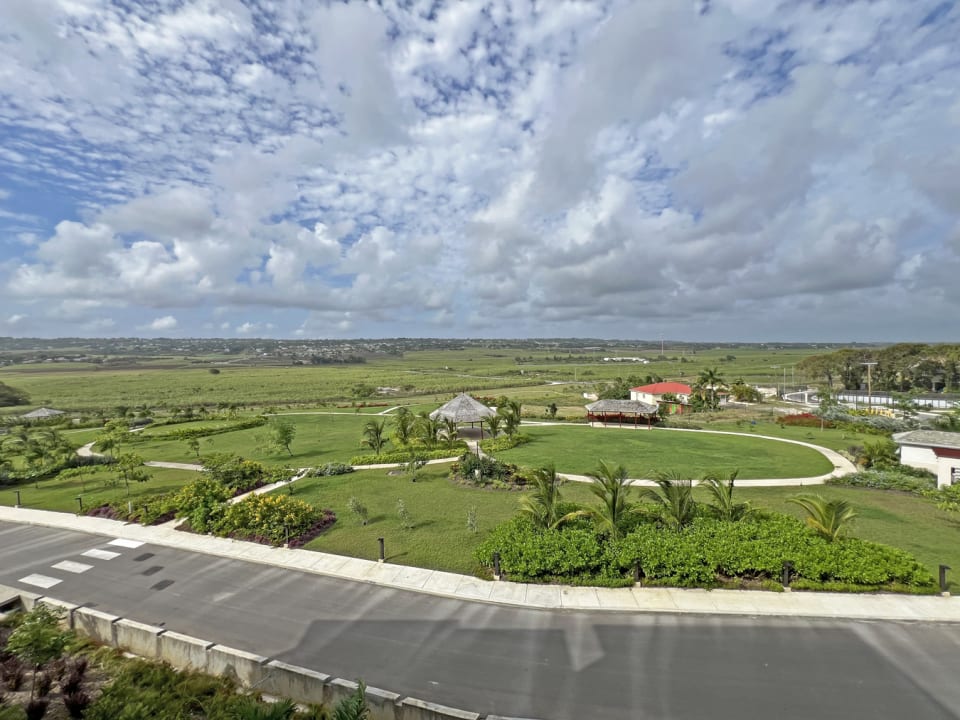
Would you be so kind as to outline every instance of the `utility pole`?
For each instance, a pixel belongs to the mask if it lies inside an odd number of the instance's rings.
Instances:
[[[878,364],[877,362],[864,362],[859,364],[867,367],[868,373],[868,409],[872,409],[872,367]]]

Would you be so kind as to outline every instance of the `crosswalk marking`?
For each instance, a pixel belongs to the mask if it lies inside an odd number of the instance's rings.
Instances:
[[[145,544],[140,541],[131,540],[122,538],[112,540],[107,544],[126,548],[138,548]]]
[[[93,566],[87,564],[66,560],[67,561],[62,561],[52,566],[53,569],[60,570],[76,574],[81,574],[93,568]]]
[[[54,586],[60,583],[60,579],[55,578],[39,574],[32,574],[18,580],[19,582],[30,585],[46,589]]]
[[[120,556],[121,553],[95,548],[84,552],[80,554],[83,556],[103,560],[110,560]]]

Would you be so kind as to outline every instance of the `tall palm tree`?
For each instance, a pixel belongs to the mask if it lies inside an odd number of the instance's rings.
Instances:
[[[385,421],[381,421],[371,420],[364,425],[363,432],[363,438],[361,441],[361,446],[369,447],[373,450],[374,454],[379,456],[384,446],[389,442],[385,435]]]
[[[707,368],[700,373],[697,380],[697,384],[703,392],[707,392],[709,399],[709,404],[712,409],[717,407],[716,393],[718,388],[721,389],[727,387],[726,383],[720,374],[718,368]]]
[[[645,488],[641,491],[642,497],[651,499],[658,507],[661,519],[665,525],[678,532],[684,527],[692,522],[696,515],[696,504],[692,492],[692,484],[690,480],[671,473],[659,473],[654,480],[659,489]]]
[[[400,407],[397,411],[393,421],[394,437],[398,444],[403,445],[407,445],[412,439],[415,421],[415,417],[407,407]]]
[[[588,488],[600,501],[600,506],[586,511],[603,531],[607,532],[613,540],[619,539],[622,535],[621,525],[636,509],[629,499],[631,489],[625,467],[621,465],[613,465],[604,461],[600,461],[598,469],[588,474],[592,481]]]
[[[853,508],[847,501],[838,499],[828,500],[819,495],[808,495],[804,494],[791,497],[786,500],[803,508],[807,514],[805,521],[808,526],[827,541],[832,542],[839,538],[857,515]]]
[[[706,473],[698,484],[706,489],[712,498],[712,503],[707,507],[712,515],[720,520],[728,522],[736,522],[748,516],[753,511],[749,503],[738,503],[733,500],[734,482],[738,474],[738,470],[734,470],[724,477],[717,473]]]
[[[561,518],[559,514],[560,504],[562,500],[560,488],[564,480],[556,473],[554,464],[550,464],[536,469],[531,478],[531,492],[520,497],[520,512],[528,517],[534,526],[542,529],[551,528],[558,524]]]

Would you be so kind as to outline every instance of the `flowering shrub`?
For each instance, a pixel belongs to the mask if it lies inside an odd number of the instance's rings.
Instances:
[[[776,422],[782,426],[807,427],[813,427],[820,428],[822,422],[822,427],[829,428],[834,427],[834,423],[811,413],[800,413],[796,414],[778,416]]]
[[[297,539],[311,531],[316,531],[319,524],[322,531],[334,523],[335,517],[332,511],[319,509],[302,500],[281,494],[271,495],[250,495],[240,502],[227,506],[215,527],[216,534],[275,545],[279,545],[291,539]]]

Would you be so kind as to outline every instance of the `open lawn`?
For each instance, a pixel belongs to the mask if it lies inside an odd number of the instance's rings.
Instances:
[[[388,562],[466,573],[474,573],[473,551],[494,525],[515,515],[523,491],[488,490],[459,485],[448,479],[448,465],[435,465],[426,467],[415,484],[405,476],[389,476],[386,471],[363,471],[327,478],[309,478],[296,483],[296,497],[335,511],[339,520],[329,532],[307,545],[308,549],[368,559],[377,559],[377,537],[385,537]],[[939,562],[960,568],[960,516],[940,511],[929,501],[900,493],[831,486],[811,488],[740,488],[735,491],[741,500],[750,500],[755,506],[802,517],[802,510],[785,499],[805,490],[850,501],[860,516],[852,524],[851,535],[897,547],[915,555],[935,576]],[[562,491],[565,500],[592,505],[597,502],[585,483],[566,483]],[[369,510],[369,522],[365,527],[347,507],[350,497],[357,497]],[[416,526],[409,530],[401,528],[396,506],[402,497]],[[478,533],[468,531],[466,521],[469,507],[477,507]],[[697,501],[707,501],[706,492],[696,490]],[[633,499],[639,497],[636,489],[630,491]],[[960,580],[952,586],[960,588]]]
[[[494,526],[516,513],[521,492],[488,490],[458,485],[448,479],[449,465],[432,465],[425,467],[415,483],[405,476],[389,476],[385,470],[360,471],[340,476],[304,479],[296,483],[296,497],[335,511],[338,519],[332,530],[305,546],[309,549],[369,559],[378,558],[378,537],[384,537],[388,562],[472,574],[476,568],[472,556],[477,545]],[[348,508],[348,500],[355,496],[369,510],[369,522],[365,527]],[[571,500],[586,501],[591,495],[585,485],[571,484],[565,487],[564,495]],[[414,522],[413,529],[402,529],[397,512],[397,499],[403,500]],[[467,530],[467,512],[472,506],[477,508],[478,533]]]
[[[16,490],[20,490],[21,506],[29,508],[70,512],[76,512],[78,508],[77,496],[82,496],[84,509],[119,500],[136,502],[145,498],[173,490],[197,477],[197,472],[159,468],[145,468],[152,478],[146,482],[130,484],[129,493],[123,483],[117,481],[115,471],[107,466],[94,466],[82,477],[64,478],[60,476],[39,482],[39,489],[32,483],[22,483],[17,486],[0,486],[0,504],[11,506],[16,504]]]
[[[830,472],[834,466],[821,454],[809,448],[758,438],[662,430],[604,428],[570,425],[566,426],[525,426],[522,431],[532,437],[531,442],[496,454],[498,459],[524,466],[539,466],[554,463],[558,472],[585,474],[595,469],[601,460],[624,465],[632,478],[649,478],[657,471],[671,471],[695,478],[708,471],[728,471],[739,469],[739,478],[778,478],[815,476]]]

